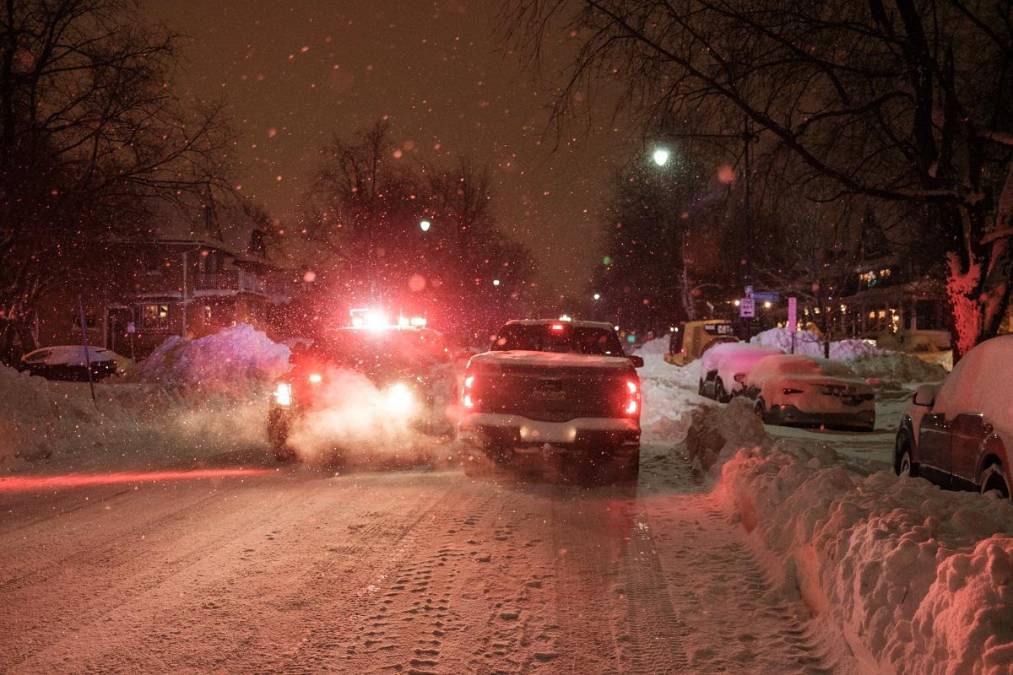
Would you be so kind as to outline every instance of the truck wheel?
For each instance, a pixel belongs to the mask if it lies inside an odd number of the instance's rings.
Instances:
[[[623,484],[634,484],[638,481],[640,465],[640,449],[638,446],[634,451],[630,452],[622,459],[617,472],[617,482]]]
[[[273,453],[276,459],[280,462],[290,461],[295,458],[294,450],[289,446],[288,441],[289,430],[287,420],[277,411],[271,411],[269,418],[268,430],[269,442]]]

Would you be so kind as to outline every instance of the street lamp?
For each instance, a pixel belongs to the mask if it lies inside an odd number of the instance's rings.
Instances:
[[[596,293],[593,294],[593,298],[596,302],[597,301],[601,299],[601,294],[596,292]]]
[[[428,232],[430,229],[432,224],[428,219],[424,219],[419,222],[419,226],[422,232]]]
[[[499,279],[494,279],[492,283],[493,283],[494,286],[500,286],[501,282]]]
[[[667,148],[659,147],[654,150],[652,154],[652,159],[657,166],[662,167],[666,165],[669,161],[671,154]]]

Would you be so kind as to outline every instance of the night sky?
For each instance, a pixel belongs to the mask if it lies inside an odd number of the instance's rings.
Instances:
[[[495,181],[495,211],[506,232],[530,247],[540,266],[540,280],[563,293],[582,290],[595,263],[603,200],[614,166],[628,156],[636,134],[610,125],[609,110],[603,110],[590,131],[583,125],[572,128],[559,146],[548,124],[548,110],[565,75],[572,43],[564,30],[536,73],[520,56],[510,53],[501,33],[500,3],[463,0],[397,2],[390,0],[152,0],[146,8],[155,20],[186,36],[178,86],[200,98],[226,97],[239,138],[237,180],[243,190],[288,225],[296,221],[300,201],[318,164],[318,150],[335,132],[345,137],[389,115],[395,139],[403,143],[403,156],[454,164],[461,154],[491,165]]]

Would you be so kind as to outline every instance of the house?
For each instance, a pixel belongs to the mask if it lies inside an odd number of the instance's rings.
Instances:
[[[208,202],[173,205],[152,204],[152,223],[135,238],[116,238],[94,243],[92,260],[74,260],[74,269],[48,292],[36,311],[33,334],[37,345],[90,343],[104,346],[126,356],[142,358],[171,336],[201,337],[242,321],[267,330],[276,306],[289,302],[292,290],[291,273],[268,261],[265,228],[267,218],[245,203]]]
[[[83,339],[81,325],[87,325],[87,343],[101,345],[128,356],[143,357],[170,336],[200,337],[242,321],[266,329],[269,305],[285,300],[270,284],[276,268],[262,256],[234,250],[220,241],[193,238],[111,242],[103,244],[87,281],[74,288],[56,289],[39,309],[36,325],[36,340],[39,345],[80,343]]]

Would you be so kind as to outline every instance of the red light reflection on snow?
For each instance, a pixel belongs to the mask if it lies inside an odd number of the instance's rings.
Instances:
[[[25,476],[0,478],[0,492],[19,492],[129,483],[170,481],[171,480],[214,479],[257,476],[269,473],[268,469],[256,469],[236,468],[234,469],[211,469],[179,471],[122,472],[102,474],[71,474],[44,476]]]

